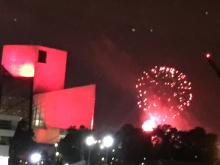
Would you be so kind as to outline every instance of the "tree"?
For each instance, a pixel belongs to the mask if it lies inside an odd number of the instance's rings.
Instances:
[[[145,157],[150,157],[152,149],[152,146],[151,142],[150,137],[145,135],[142,130],[142,129],[135,128],[131,125],[129,124],[125,124],[116,134],[115,139],[117,139],[116,142],[117,143],[116,145],[117,147],[115,149],[116,151],[115,156],[116,154],[118,160],[117,164],[124,164],[128,165],[139,164],[142,162]]]
[[[10,144],[9,151],[9,165],[17,165],[19,160],[22,159],[26,159],[28,152],[35,144],[35,143],[32,138],[33,137],[33,133],[31,129],[30,131],[28,128],[28,122],[22,119],[23,120],[19,121],[14,135]]]
[[[90,131],[83,126],[81,126],[80,129],[77,129],[74,127],[69,128],[66,135],[64,139],[61,140],[59,144],[58,151],[62,154],[64,161],[68,162],[69,163],[73,163],[82,160],[84,160],[85,156],[84,148],[84,140],[87,134],[88,135]]]

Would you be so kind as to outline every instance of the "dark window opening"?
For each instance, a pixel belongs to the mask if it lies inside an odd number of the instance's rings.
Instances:
[[[12,126],[11,121],[4,120],[0,120],[0,129],[12,129]]]
[[[46,63],[47,54],[46,51],[39,50],[38,61],[40,63]]]

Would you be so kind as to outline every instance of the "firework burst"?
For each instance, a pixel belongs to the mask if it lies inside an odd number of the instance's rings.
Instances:
[[[136,88],[138,93],[137,97],[138,101],[137,103],[139,108],[140,109],[148,114],[148,117],[153,116],[158,124],[172,120],[176,118],[179,114],[190,106],[192,100],[192,96],[191,89],[192,89],[190,80],[188,82],[187,76],[179,71],[172,67],[159,66],[155,66],[155,67],[148,71],[149,72],[144,71],[141,76],[137,81]]]

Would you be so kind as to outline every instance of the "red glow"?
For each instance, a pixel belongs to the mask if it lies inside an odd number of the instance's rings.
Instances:
[[[149,132],[153,131],[153,130],[157,125],[154,117],[151,116],[151,118],[143,122],[145,123],[142,124],[142,128],[145,132]]]
[[[161,143],[162,142],[162,138],[156,135],[155,135],[151,137],[151,141],[154,146]]]
[[[47,127],[59,128],[64,129],[70,128],[72,126],[81,127],[79,126],[83,125],[88,128],[92,128],[94,111],[95,101],[95,85],[88,85],[90,86],[85,86],[81,87],[66,89],[58,91],[44,93],[42,94],[38,94],[34,96],[35,104],[40,112],[43,119]]]
[[[34,68],[33,64],[27,64],[29,63],[21,65],[19,69],[18,70],[19,75],[23,77],[33,77],[34,75]]]
[[[20,45],[4,45],[3,50],[2,58],[2,62],[1,62],[5,69],[14,77],[33,77],[34,75],[34,67],[36,59],[36,51],[34,46]]]
[[[60,138],[60,129],[54,128],[48,128],[44,129],[35,129],[34,132],[34,140],[38,143],[42,143],[53,144],[57,142],[59,142]]]

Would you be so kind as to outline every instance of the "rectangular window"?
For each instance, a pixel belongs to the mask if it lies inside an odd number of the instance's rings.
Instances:
[[[0,120],[0,129],[12,129],[12,125],[11,121],[4,120]]]
[[[38,58],[38,62],[41,63],[46,63],[47,53],[46,51],[40,50],[39,51]]]
[[[10,145],[10,143],[12,139],[12,137],[10,137],[0,136],[0,145]]]
[[[35,128],[45,128],[45,124],[42,118],[41,118],[39,110],[38,110],[36,105],[34,105],[33,112],[33,116],[32,127]]]

